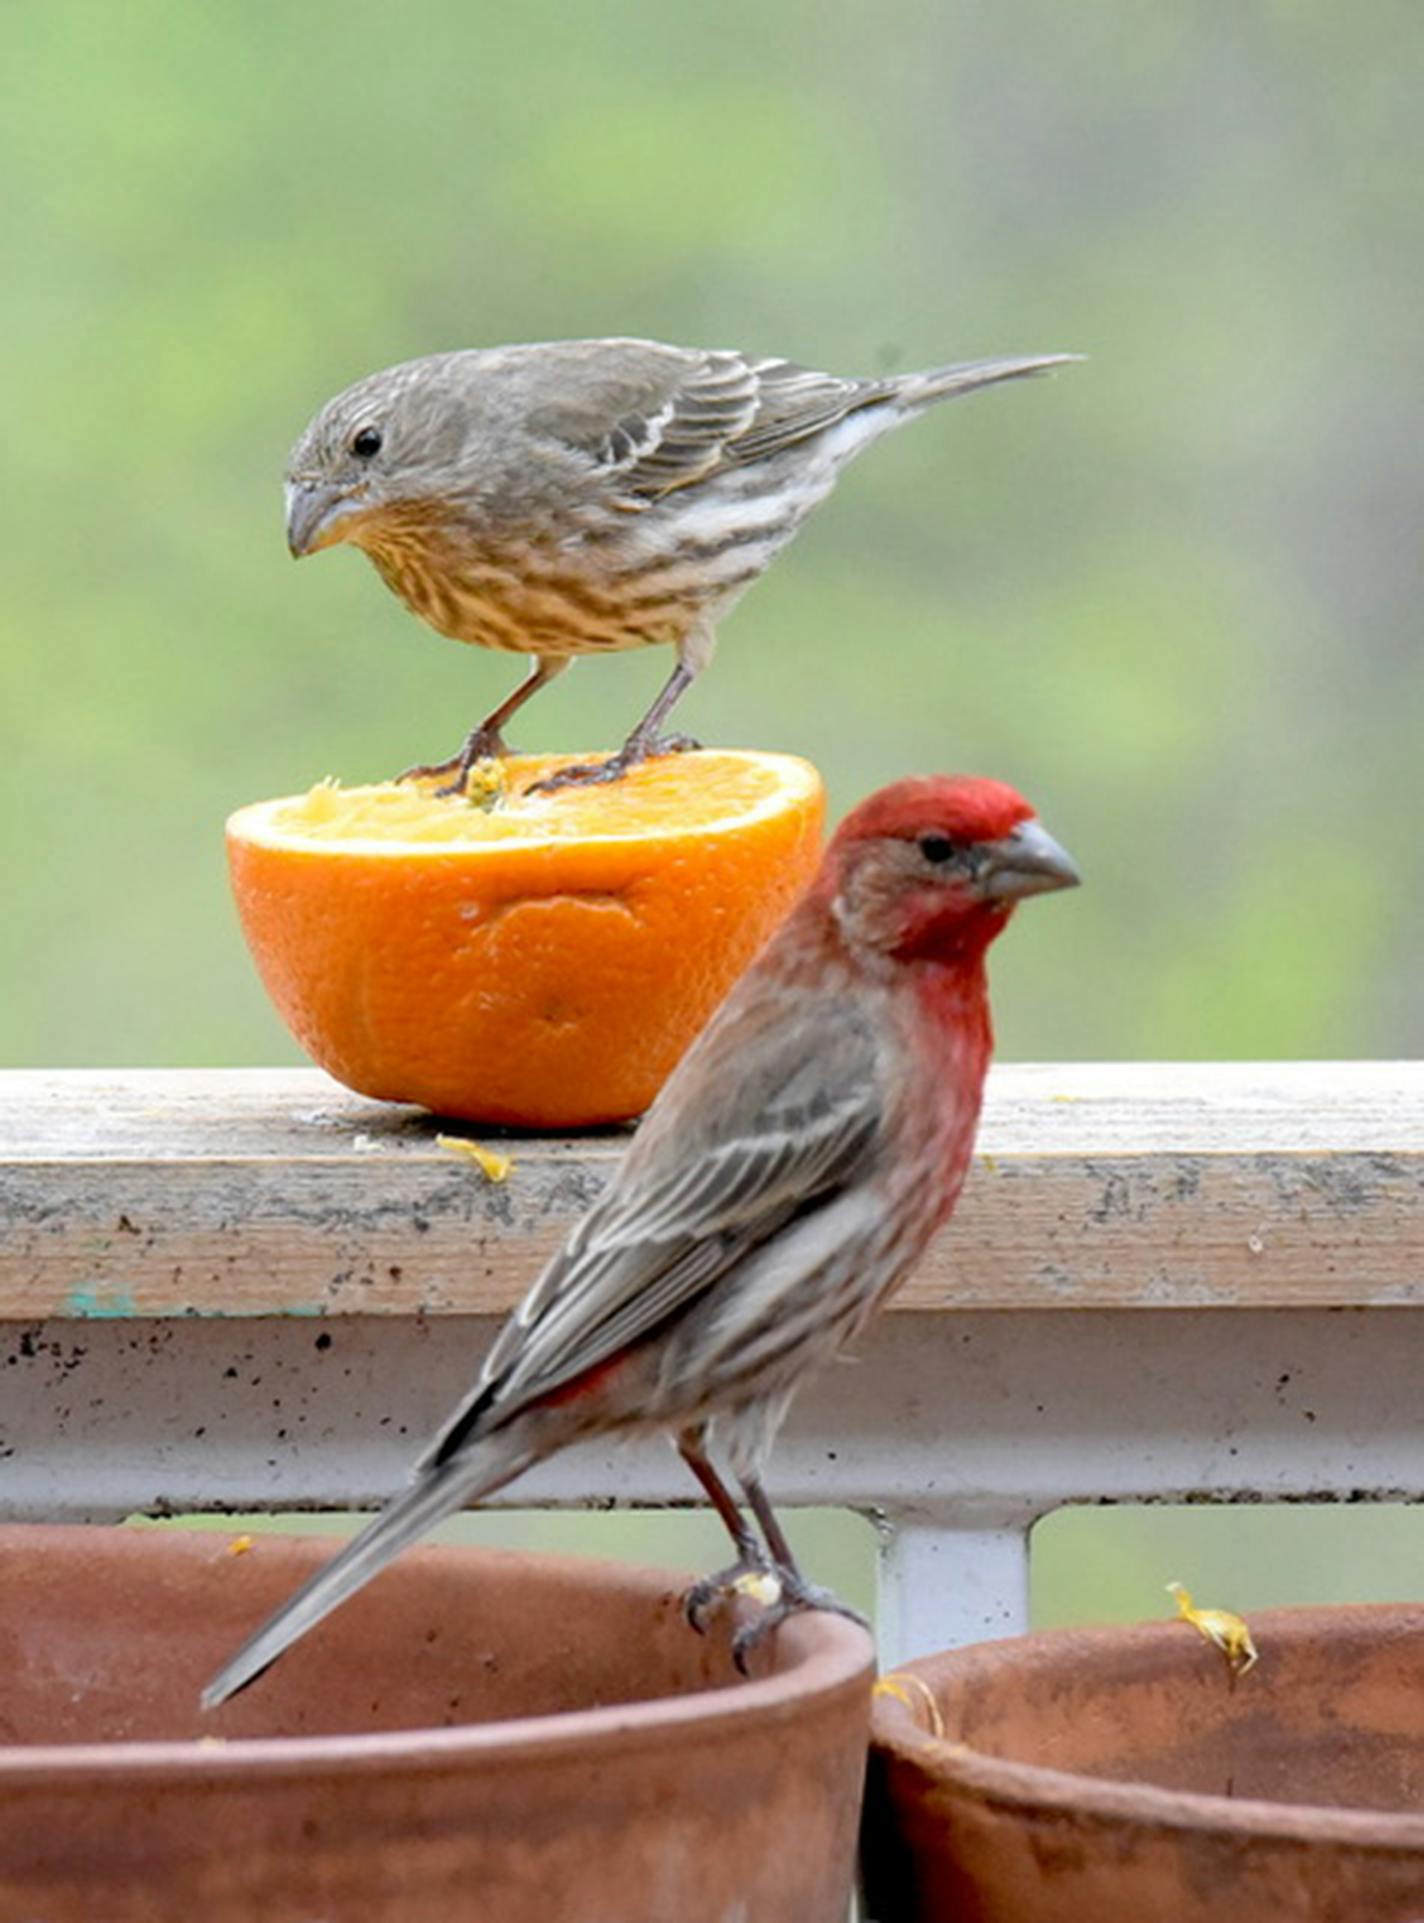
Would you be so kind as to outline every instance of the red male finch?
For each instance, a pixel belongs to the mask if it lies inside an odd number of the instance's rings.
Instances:
[[[732,1534],[737,1563],[690,1594],[693,1621],[739,1575],[773,1574],[780,1599],[744,1633],[742,1650],[793,1609],[836,1605],[801,1575],[762,1488],[762,1466],[800,1379],[854,1342],[952,1211],[969,1164],[992,1042],[984,958],[1020,898],[1075,885],[1075,866],[1013,790],[991,779],[931,777],[905,779],[870,796],[839,827],[810,889],[724,1003],[656,1099],[613,1179],[502,1329],[471,1392],[418,1463],[412,1484],[249,1640],[204,1692],[208,1707],[235,1693],[434,1523],[506,1484],[535,1462],[587,1437],[658,1430],[670,1436]],[[759,1542],[710,1456],[724,1455],[763,1534]]]
[[[1071,354],[990,360],[874,379],[844,379],[784,361],[628,339],[560,341],[436,354],[374,373],[330,400],[313,419],[289,455],[286,537],[295,557],[347,541],[365,550],[392,591],[437,631],[462,641],[530,657],[530,673],[468,736],[456,756],[406,773],[451,777],[438,793],[457,793],[477,759],[506,752],[502,730],[529,698],[576,657],[663,643],[677,650],[673,674],[616,756],[547,777],[544,788],[614,779],[646,757],[694,744],[662,730],[675,704],[712,657],[717,623],[794,535],[855,453],[937,402],[1062,365]]]

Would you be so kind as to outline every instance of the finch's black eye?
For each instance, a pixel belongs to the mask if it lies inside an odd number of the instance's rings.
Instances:
[[[952,860],[958,852],[957,844],[949,838],[942,835],[928,834],[919,838],[918,847],[923,857],[932,863],[938,865],[944,864]]]
[[[382,446],[382,436],[379,430],[373,427],[365,427],[356,433],[350,444],[350,451],[359,458],[368,459],[378,454]]]

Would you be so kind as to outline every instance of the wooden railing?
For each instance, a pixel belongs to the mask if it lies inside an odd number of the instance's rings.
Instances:
[[[886,1657],[1019,1629],[1026,1618],[1028,1530],[1039,1517],[1068,1502],[1424,1499],[1424,1064],[1007,1066],[993,1073],[977,1162],[957,1216],[858,1358],[807,1386],[787,1427],[770,1480],[781,1501],[854,1507],[881,1524],[882,1641]],[[464,1388],[495,1326],[605,1179],[625,1137],[503,1140],[515,1167],[497,1187],[436,1145],[430,1118],[353,1098],[316,1071],[60,1073],[0,1073],[0,1507],[8,1516],[75,1519],[207,1509],[369,1506],[402,1485],[415,1452]],[[681,1503],[691,1492],[670,1450],[650,1446],[573,1452],[525,1478],[507,1497],[518,1504]]]

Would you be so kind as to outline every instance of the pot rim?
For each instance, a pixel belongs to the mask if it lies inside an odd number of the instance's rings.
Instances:
[[[32,1783],[50,1787],[117,1775],[205,1782],[288,1775],[299,1777],[356,1775],[371,1770],[415,1772],[558,1758],[597,1746],[652,1747],[681,1724],[701,1741],[725,1739],[739,1730],[777,1724],[860,1688],[868,1697],[875,1664],[873,1640],[860,1625],[827,1611],[795,1615],[772,1633],[789,1658],[773,1674],[659,1698],[477,1723],[310,1735],[223,1738],[218,1736],[79,1744],[0,1744],[0,1797]],[[407,1559],[515,1560],[606,1574],[620,1584],[664,1598],[690,1580],[666,1569],[552,1552],[496,1549],[472,1545],[420,1545]],[[287,1540],[331,1552],[343,1540],[304,1536]],[[26,1525],[26,1534],[72,1535],[74,1525]],[[179,1531],[172,1534],[196,1544],[208,1533]]]
[[[877,1691],[872,1704],[871,1748],[913,1768],[923,1778],[1001,1806],[1045,1813],[1068,1811],[1104,1824],[1235,1833],[1301,1845],[1325,1841],[1377,1852],[1424,1852],[1424,1816],[1384,1810],[1231,1797],[1093,1776],[997,1757],[926,1730],[909,1706],[887,1691]],[[915,1676],[938,1699],[960,1669],[1018,1666],[1026,1655],[1045,1666],[1072,1648],[1085,1660],[1151,1644],[1179,1627],[1170,1617],[1158,1622],[1106,1627],[1057,1629],[947,1652],[905,1663],[894,1674]],[[1424,1604],[1361,1604],[1254,1611],[1250,1620],[1263,1645],[1312,1641],[1348,1623],[1361,1627],[1393,1618],[1398,1631],[1424,1635]]]

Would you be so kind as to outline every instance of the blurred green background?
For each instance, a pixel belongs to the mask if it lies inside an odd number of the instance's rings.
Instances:
[[[1408,0],[1344,10],[1327,0],[963,4],[496,0],[242,0],[54,0],[0,9],[6,581],[0,612],[0,855],[9,939],[0,950],[0,1059],[16,1065],[247,1063],[296,1059],[250,969],[228,906],[219,830],[229,808],[333,774],[363,780],[448,749],[507,683],[510,665],[439,638],[408,616],[353,551],[292,567],[282,542],[279,483],[286,447],[329,393],[383,363],[448,346],[610,331],[745,348],[859,373],[1000,352],[1077,349],[1086,366],[944,409],[870,453],[724,629],[720,660],[679,717],[706,740],[796,749],[824,768],[837,810],[881,780],[915,768],[976,767],[1017,781],[1078,856],[1091,885],[1017,931],[996,960],[1001,1053],[1010,1057],[1403,1055],[1424,1046],[1419,756],[1424,693],[1418,658],[1424,22]],[[662,655],[586,664],[542,696],[521,739],[549,749],[613,745],[667,669]]]

